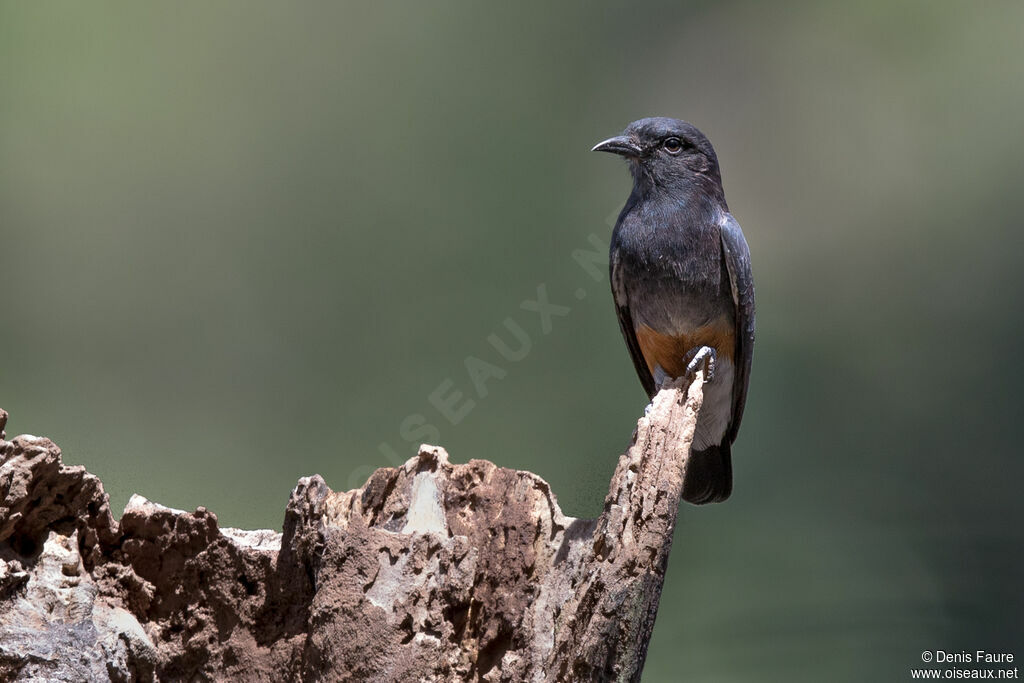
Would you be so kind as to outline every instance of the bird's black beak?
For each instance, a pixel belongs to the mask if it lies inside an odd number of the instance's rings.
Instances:
[[[630,137],[624,135],[620,135],[603,141],[594,146],[591,151],[598,151],[615,153],[627,157],[640,157],[642,150]]]

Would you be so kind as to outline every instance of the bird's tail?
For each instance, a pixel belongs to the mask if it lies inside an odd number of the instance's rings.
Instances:
[[[731,494],[732,486],[731,449],[728,443],[717,446],[713,446],[700,451],[692,451],[685,470],[682,495],[685,500],[696,505],[725,501]]]

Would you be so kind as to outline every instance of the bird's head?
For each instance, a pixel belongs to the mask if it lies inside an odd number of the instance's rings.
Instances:
[[[721,179],[717,157],[711,144],[704,134],[693,125],[685,121],[669,118],[657,117],[641,119],[629,124],[623,133],[598,143],[592,150],[619,154],[628,160],[637,186],[641,188],[660,186],[690,186],[701,187],[716,194],[721,194]]]

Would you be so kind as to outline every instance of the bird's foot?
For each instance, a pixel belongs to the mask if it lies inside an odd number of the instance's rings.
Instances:
[[[686,375],[692,379],[703,364],[705,373],[704,382],[708,383],[714,380],[717,355],[715,349],[708,346],[702,346],[689,352],[684,356],[687,362]]]

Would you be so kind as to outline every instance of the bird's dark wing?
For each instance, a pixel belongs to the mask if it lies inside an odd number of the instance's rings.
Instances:
[[[729,444],[734,440],[739,428],[745,404],[752,362],[755,328],[754,288],[749,249],[739,225],[731,215],[727,216],[720,229],[722,249],[731,284],[732,295],[736,310],[736,335],[737,343],[735,357],[736,373],[734,382],[732,418],[729,425],[728,434]]]
[[[624,281],[621,262],[617,250],[613,249],[610,261],[610,277],[612,290],[617,316],[621,331],[640,380],[650,399],[657,393],[654,380],[641,352],[635,331],[634,325],[628,303],[628,297]]]

